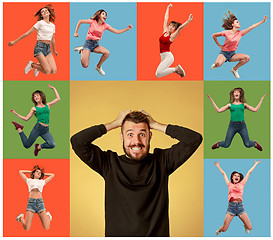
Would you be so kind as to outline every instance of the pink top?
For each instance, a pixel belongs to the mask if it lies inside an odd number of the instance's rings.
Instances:
[[[232,31],[229,30],[221,32],[222,36],[226,37],[225,38],[225,41],[222,50],[225,51],[236,51],[237,48],[240,40],[243,35],[243,32],[241,31],[239,31],[235,34],[232,33]]]
[[[90,25],[87,35],[87,40],[100,40],[102,36],[104,31],[110,27],[111,26],[104,22],[103,24],[99,25],[97,21],[95,20],[90,19],[88,22]]]
[[[243,199],[243,195],[244,185],[242,181],[236,184],[234,184],[230,182],[228,185],[228,191],[229,189],[228,196],[228,201],[230,202],[234,200],[234,199],[238,199],[242,201]]]

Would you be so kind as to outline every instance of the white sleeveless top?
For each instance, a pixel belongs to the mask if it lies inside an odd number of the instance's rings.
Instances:
[[[43,187],[45,184],[45,180],[35,179],[29,178],[27,179],[27,183],[29,190],[29,192],[33,189],[37,188],[42,194]]]

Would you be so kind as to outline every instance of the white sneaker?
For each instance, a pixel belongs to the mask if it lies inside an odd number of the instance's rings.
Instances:
[[[31,70],[33,69],[31,66],[31,65],[33,62],[34,61],[29,61],[26,66],[24,70],[25,75],[26,74]]]
[[[238,70],[234,70],[232,67],[231,71],[236,78],[239,79],[240,77],[238,73]]]
[[[39,70],[35,68],[34,73],[34,75],[36,78],[39,74]]]
[[[177,65],[178,69],[178,73],[181,77],[185,77],[185,72],[183,68],[182,69],[181,65]]]
[[[216,66],[214,62],[211,66],[211,70],[213,70],[217,67]]]
[[[217,237],[221,232],[220,229],[218,229],[215,234],[216,234]]]
[[[105,75],[105,73],[102,68],[103,67],[98,68],[97,65],[95,69],[103,76]]]
[[[22,214],[20,214],[16,217],[16,221],[21,222],[21,218],[25,217],[24,216],[24,214],[20,213]]]
[[[76,47],[75,46],[74,51],[78,51],[79,53],[80,54],[83,49],[83,46],[78,46],[80,47]]]
[[[244,226],[246,234],[249,234],[250,232],[250,231],[246,226],[245,224]]]
[[[46,212],[46,213],[49,217],[50,223],[52,221],[52,217],[50,213],[51,212]]]

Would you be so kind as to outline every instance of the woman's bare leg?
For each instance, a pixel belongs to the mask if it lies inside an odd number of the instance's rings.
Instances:
[[[34,214],[34,212],[28,211],[26,212],[26,216],[25,220],[22,216],[20,219],[21,224],[22,222],[23,227],[26,231],[30,230],[31,227]]]
[[[43,226],[45,230],[49,230],[50,226],[50,221],[49,217],[46,213],[46,211],[41,211],[43,212],[38,213],[39,216]]]
[[[225,56],[223,54],[219,54],[216,60],[215,61],[213,69],[217,67],[221,67],[226,60]]]
[[[245,54],[238,53],[234,55],[230,60],[230,62],[235,62],[239,61],[239,63],[234,67],[232,68],[237,71],[238,69],[239,68],[247,63],[250,59],[250,57],[249,56]]]
[[[37,56],[36,57],[40,64],[32,63],[32,67],[35,68],[41,72],[48,75],[49,74],[50,74],[52,70],[49,64],[47,59],[46,58],[43,54],[41,54]]]
[[[82,67],[87,68],[89,66],[90,52],[89,50],[85,50],[85,49],[81,51],[81,61]]]
[[[55,74],[57,72],[57,68],[55,60],[52,54],[48,54],[46,57],[46,61],[47,60],[49,65],[51,69],[51,74]]]
[[[93,52],[103,54],[100,59],[100,60],[97,65],[98,68],[102,67],[101,66],[109,56],[110,54],[110,52],[105,48],[101,46],[96,47],[93,51]]]
[[[239,216],[239,217],[244,224],[245,228],[249,230],[252,230],[252,226],[250,221],[246,212],[240,215]]]
[[[229,227],[230,223],[232,220],[234,216],[227,213],[225,217],[224,223],[223,226],[222,226],[216,231],[218,231],[220,232],[218,233],[223,232],[227,231],[228,227]]]

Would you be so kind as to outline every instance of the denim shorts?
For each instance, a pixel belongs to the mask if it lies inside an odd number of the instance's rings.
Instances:
[[[219,54],[225,55],[223,56],[227,59],[226,60],[225,62],[230,61],[231,58],[235,55],[235,51],[223,51],[221,50]]]
[[[42,43],[44,42],[37,41],[37,42],[34,49],[34,57],[37,57],[38,55],[42,55],[46,56],[50,54],[51,54],[51,49],[50,44]]]
[[[44,204],[44,203],[42,198],[39,199],[29,198],[27,206],[27,211],[30,211],[35,213],[39,213],[46,210]]]
[[[84,47],[83,45],[83,50],[90,50],[88,51],[93,52],[95,48],[99,46],[99,41],[93,40],[85,40]]]
[[[242,202],[229,202],[228,206],[227,213],[233,216],[238,216],[243,214],[244,212],[245,214],[244,206]]]

